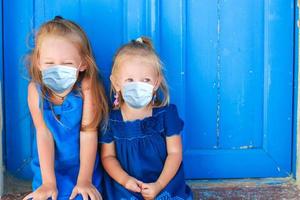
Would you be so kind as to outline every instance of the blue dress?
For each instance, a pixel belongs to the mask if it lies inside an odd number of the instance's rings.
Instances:
[[[39,85],[36,86],[40,96],[39,100],[40,108],[42,108],[43,116],[45,122],[53,137],[55,148],[55,152],[54,167],[58,192],[58,200],[68,200],[73,189],[76,184],[80,166],[80,132],[82,113],[83,102],[82,97],[78,91],[74,90],[69,93],[61,105],[55,105],[46,99],[41,98],[41,90]],[[41,171],[40,168],[38,154],[36,139],[36,135],[34,133],[33,144],[33,158],[31,164],[34,176],[32,186],[35,191],[42,183]],[[97,153],[92,181],[95,187],[102,193],[101,183],[103,177],[102,173],[103,171],[100,165],[99,155]],[[82,199],[81,195],[77,195],[76,200]]]
[[[170,105],[163,107],[153,108],[152,116],[141,120],[129,121],[123,121],[122,115],[120,110],[115,110],[111,111],[107,131],[101,135],[100,142],[103,143],[108,143],[115,142],[116,156],[122,167],[129,175],[143,182],[148,183],[155,182],[162,172],[167,155],[166,138],[180,133],[183,127],[183,122],[178,115],[176,105]],[[159,200],[192,199],[192,193],[190,189],[185,183],[183,167],[182,163],[176,174],[166,187],[157,195],[156,199]],[[111,200],[123,199],[130,200],[143,199],[141,194],[132,192],[126,189],[114,180],[107,174],[105,174],[104,178],[106,194],[106,199]]]

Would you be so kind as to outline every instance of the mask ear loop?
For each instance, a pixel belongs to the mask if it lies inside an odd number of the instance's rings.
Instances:
[[[70,92],[75,89],[76,90],[78,91],[77,95],[82,97],[82,89],[81,85],[78,80],[80,71],[80,67],[81,67],[83,61],[81,60],[80,64],[77,66],[76,67],[76,71],[77,69],[76,74],[77,72],[76,77],[76,81],[72,88],[72,90]]]
[[[155,106],[156,101],[157,97],[156,90],[152,99],[152,106]]]
[[[152,100],[152,106],[156,106],[155,105],[157,98],[157,92],[159,88],[159,86],[155,91],[156,84],[157,86],[158,81],[157,81],[154,87],[153,95]]]

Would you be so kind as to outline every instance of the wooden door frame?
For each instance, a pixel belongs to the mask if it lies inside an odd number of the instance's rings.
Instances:
[[[4,65],[3,59],[4,61],[3,54],[3,29],[3,16],[2,18],[3,12],[3,5],[2,7],[3,1],[1,1],[0,6],[0,20],[1,24],[0,31],[0,71],[0,199],[2,195],[4,187],[3,175],[4,171],[3,160],[3,140],[2,142],[3,134],[3,124],[4,126],[3,120],[4,122],[3,113],[3,103],[2,105],[3,99],[3,88],[4,90],[3,83],[3,63]]]
[[[294,40],[295,44],[294,53],[294,69],[295,67],[294,74],[294,114],[293,137],[293,146],[292,165],[292,169],[293,177],[297,179],[296,180],[298,185],[300,184],[300,162],[299,158],[300,152],[300,139],[299,135],[300,131],[300,105],[299,107],[300,101],[299,81],[300,65],[300,59],[299,61],[300,53],[299,49],[300,45],[300,34],[299,30],[300,24],[300,15],[299,10],[300,4],[300,0],[295,1],[295,27],[294,36],[295,34]]]

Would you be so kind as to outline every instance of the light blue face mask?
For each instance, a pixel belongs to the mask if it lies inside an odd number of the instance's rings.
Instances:
[[[153,93],[154,87],[150,84],[142,82],[131,82],[124,85],[123,89],[122,96],[125,102],[131,107],[137,109],[143,108],[149,104],[153,97]]]
[[[55,65],[42,70],[42,80],[45,85],[54,92],[58,94],[60,94],[71,88],[75,83],[77,79],[77,73],[78,69],[76,67],[60,65]]]

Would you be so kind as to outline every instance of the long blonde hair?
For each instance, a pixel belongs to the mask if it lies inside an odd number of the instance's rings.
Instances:
[[[79,25],[69,20],[64,19],[60,17],[54,17],[56,18],[43,24],[38,31],[35,36],[35,46],[32,51],[27,57],[29,74],[32,80],[37,83],[41,85],[43,96],[47,93],[52,93],[43,83],[41,73],[38,67],[39,58],[41,45],[45,37],[50,36],[60,36],[64,37],[74,43],[78,49],[81,56],[82,62],[86,64],[87,67],[85,71],[79,73],[77,81],[78,82],[82,81],[84,78],[88,78],[91,82],[91,87],[90,88],[92,96],[94,108],[94,116],[92,121],[86,126],[80,128],[83,130],[98,127],[100,123],[105,122],[108,116],[108,107],[107,100],[104,88],[102,84],[99,79],[98,69],[94,59],[92,51],[91,46],[86,35]]]
[[[170,99],[168,87],[163,71],[164,71],[162,63],[159,57],[155,51],[150,39],[146,37],[141,37],[128,43],[119,48],[114,57],[111,75],[114,77],[117,73],[119,68],[122,64],[123,60],[126,59],[126,55],[131,57],[129,58],[136,57],[148,60],[155,69],[160,77],[161,78],[161,82],[156,93],[159,93],[153,95],[157,97],[154,100],[154,106],[159,107],[169,104]],[[112,97],[114,93],[117,93],[112,83],[111,86],[110,96]],[[124,102],[122,95],[118,95],[117,99],[120,103]]]

